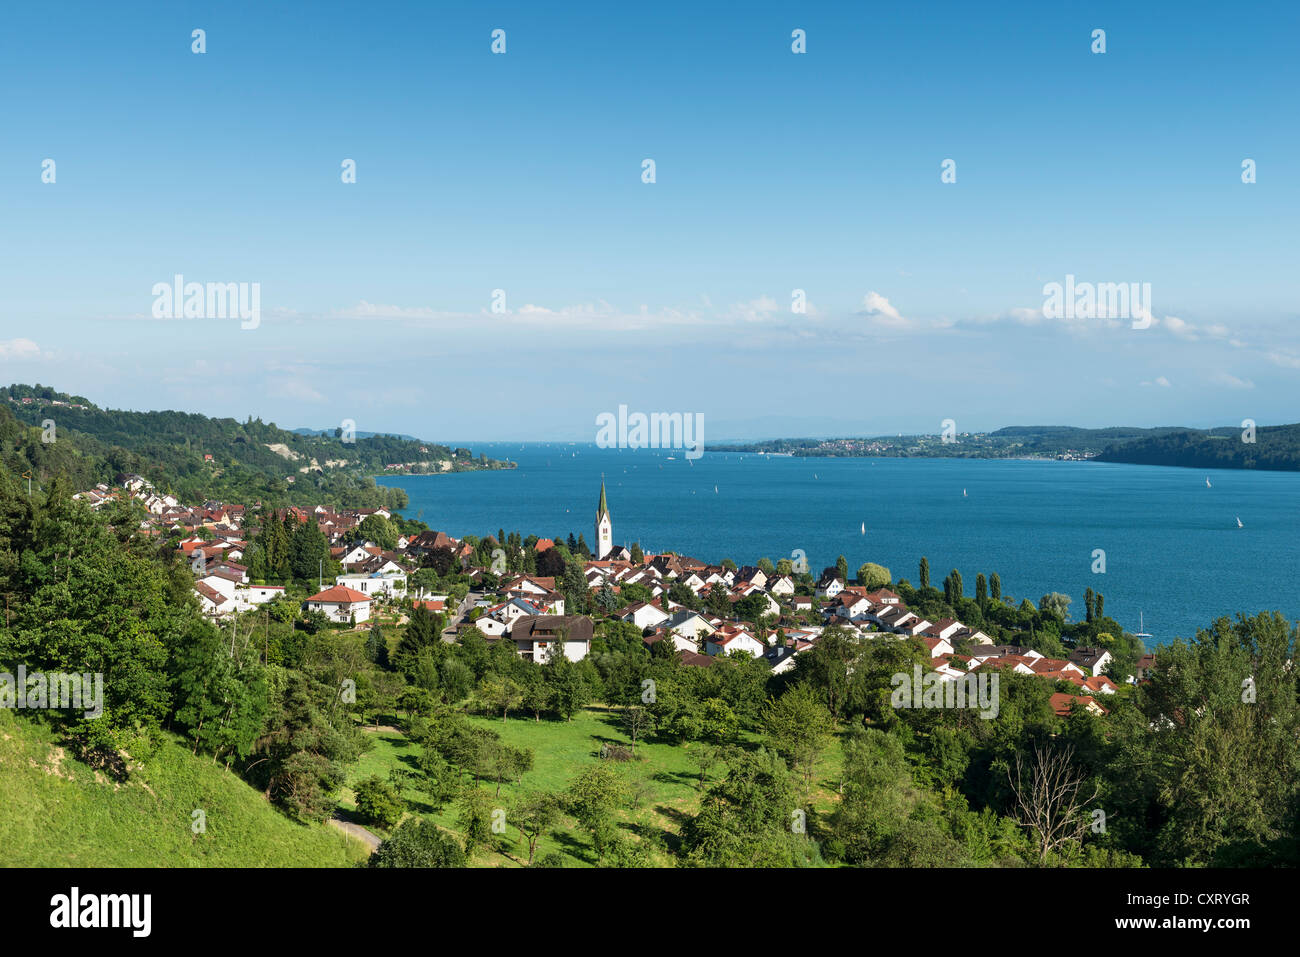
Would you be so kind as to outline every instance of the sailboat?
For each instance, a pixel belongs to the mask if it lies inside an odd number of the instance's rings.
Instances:
[[[1238,528],[1243,528],[1244,526],[1239,517],[1239,516],[1236,519]]]
[[[716,484],[714,489],[715,493],[716,495],[718,492],[718,487]]]
[[[1140,639],[1151,639],[1153,636],[1145,632],[1144,627],[1144,617],[1142,612],[1140,610],[1140,619],[1139,632],[1133,636]]]
[[[968,497],[967,495],[967,491],[964,487],[963,492],[963,497]]]
[[[865,522],[863,522],[861,526],[861,534],[865,535]]]
[[[1207,488],[1211,488],[1212,486],[1208,476],[1207,476],[1205,482],[1206,480],[1206,486]]]

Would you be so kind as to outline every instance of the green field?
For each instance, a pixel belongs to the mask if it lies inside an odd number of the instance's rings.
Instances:
[[[171,737],[157,752],[132,765],[128,781],[118,784],[78,761],[63,749],[48,727],[0,709],[0,845],[5,848],[4,863],[9,866],[154,867],[346,867],[366,856],[364,846],[331,827],[296,825],[269,804],[259,792],[206,757],[197,757]],[[200,808],[206,815],[206,833],[193,834],[191,813]]]
[[[536,790],[561,791],[586,767],[600,762],[600,742],[630,745],[630,739],[618,725],[617,710],[596,705],[576,714],[572,721],[545,720],[538,722],[526,716],[508,719],[471,716],[469,721],[497,732],[506,744],[534,751],[534,767],[517,785],[501,784],[500,793],[504,807],[517,792]],[[683,820],[697,812],[700,803],[699,770],[691,763],[691,750],[699,744],[669,744],[652,741],[637,744],[636,760],[618,765],[626,781],[641,779],[645,784],[639,805],[633,810],[631,802],[619,812],[624,835],[634,840],[652,835],[669,847],[675,847]],[[394,768],[416,769],[421,750],[397,731],[370,732],[375,745],[348,773],[349,786],[374,774],[384,778]],[[560,851],[565,866],[594,866],[595,860],[589,837],[567,817],[555,834],[539,841],[538,855]],[[514,828],[507,828],[505,854],[480,851],[472,862],[479,866],[519,866],[527,862],[527,847]],[[833,801],[834,778],[839,768],[839,747],[832,745],[819,769],[813,806],[823,809]],[[425,814],[451,832],[458,833],[454,803],[434,813],[424,793],[408,787],[402,792],[411,812]],[[345,788],[339,805],[347,812],[355,811],[353,791]],[[668,854],[655,853],[656,863],[670,867],[674,861]],[[710,784],[726,772],[717,766],[709,771]],[[754,747],[758,736],[745,734],[742,746]],[[496,782],[482,782],[481,787],[495,795]],[[388,832],[371,827],[382,838]]]

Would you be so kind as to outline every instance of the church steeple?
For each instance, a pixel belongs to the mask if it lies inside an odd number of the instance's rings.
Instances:
[[[595,521],[596,559],[600,560],[605,558],[612,550],[612,519],[608,509],[604,479],[602,474],[599,503]]]

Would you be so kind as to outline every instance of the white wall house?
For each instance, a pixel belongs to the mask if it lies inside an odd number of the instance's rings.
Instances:
[[[360,623],[369,619],[371,600],[369,596],[343,585],[336,585],[310,597],[306,603],[308,611],[323,611],[331,621],[343,623],[353,621]]]
[[[406,591],[407,577],[403,572],[389,574],[376,573],[368,575],[358,574],[344,574],[336,577],[336,583],[370,596],[381,596],[392,597]]]

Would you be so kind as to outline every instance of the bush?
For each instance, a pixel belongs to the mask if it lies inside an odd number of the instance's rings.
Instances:
[[[401,819],[404,809],[404,802],[397,790],[387,781],[377,776],[373,776],[355,785],[357,810],[364,819],[386,829],[395,826]]]
[[[380,844],[369,860],[369,868],[413,868],[464,867],[467,860],[458,842],[443,832],[433,823],[422,817],[412,817],[395,830],[390,838]]]

